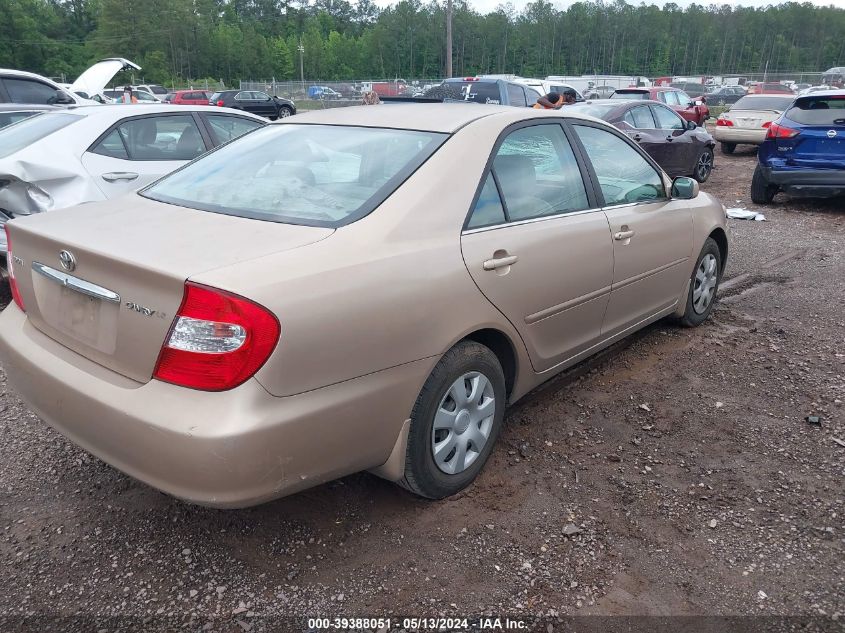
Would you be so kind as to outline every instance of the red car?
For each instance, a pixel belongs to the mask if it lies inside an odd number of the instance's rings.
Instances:
[[[658,101],[667,105],[686,120],[694,122],[701,127],[710,116],[709,110],[703,97],[694,100],[682,90],[675,88],[663,86],[657,87],[634,87],[617,89],[610,99],[637,99]]]
[[[175,92],[174,96],[170,102],[170,103],[178,105],[209,105],[209,93],[198,90],[180,90]]]
[[[748,94],[788,94],[786,95],[794,94],[791,88],[781,83],[760,83],[753,86],[749,89]]]

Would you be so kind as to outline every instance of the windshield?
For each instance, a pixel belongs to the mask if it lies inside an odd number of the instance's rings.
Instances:
[[[141,192],[146,197],[170,204],[241,217],[285,223],[335,227],[355,221],[375,209],[447,139],[447,134],[378,128],[291,124],[267,126],[202,157]]]
[[[829,97],[817,96],[800,98],[795,103],[786,113],[786,117],[795,122],[808,125],[821,125],[825,126],[836,125],[845,125],[845,96],[835,96]]]
[[[40,113],[8,126],[0,130],[0,158],[4,158],[21,150],[51,134],[77,121],[82,120],[80,116],[64,113]]]
[[[629,100],[636,99],[645,100],[649,98],[649,94],[645,92],[637,91],[631,91],[617,90],[609,97],[612,99],[623,100]]]
[[[729,109],[733,110],[758,110],[781,111],[785,110],[793,101],[793,97],[763,96],[746,96],[741,98]]]

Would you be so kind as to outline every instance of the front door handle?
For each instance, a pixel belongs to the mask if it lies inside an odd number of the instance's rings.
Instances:
[[[483,270],[490,271],[510,266],[518,261],[518,256],[514,255],[490,259],[483,262]]]
[[[634,140],[638,142],[641,141],[642,137],[640,134],[635,134],[633,137]]]
[[[139,177],[139,173],[129,172],[110,172],[110,173],[101,174],[104,181],[110,182],[127,181],[131,181],[135,180]]]
[[[666,141],[671,142],[673,141],[673,137],[671,135],[666,137]]]
[[[614,234],[614,239],[618,241],[623,241],[629,239],[635,235],[635,232],[632,230],[627,230],[623,231],[619,231]]]

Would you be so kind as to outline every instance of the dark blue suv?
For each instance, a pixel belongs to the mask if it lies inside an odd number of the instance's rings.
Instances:
[[[769,125],[766,138],[758,151],[758,163],[753,176],[751,190],[752,201],[756,203],[769,203],[780,190],[794,196],[821,197],[845,195],[845,90],[831,90],[798,97],[779,119]]]

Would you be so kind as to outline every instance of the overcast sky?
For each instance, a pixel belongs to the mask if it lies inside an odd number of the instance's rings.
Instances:
[[[486,13],[494,10],[505,0],[469,0],[469,4],[478,11],[482,13]],[[717,4],[728,4],[734,6],[755,6],[760,7],[772,4],[781,4],[778,2],[773,2],[770,0],[742,0],[738,1],[722,0]],[[826,1],[810,0],[811,4],[822,6],[827,6],[831,5],[841,8],[845,8],[845,0],[830,0]],[[529,0],[510,0],[518,11],[522,9],[527,4]],[[374,0],[379,6],[384,7],[395,3],[396,0]],[[559,8],[563,8],[573,3],[568,1],[553,1],[553,4]],[[676,4],[680,6],[687,6],[692,3],[690,0],[676,0]],[[650,2],[647,4],[656,4],[661,7],[665,2],[660,1],[656,2]],[[711,3],[705,2],[699,2],[697,3],[705,5]],[[641,4],[637,2],[629,2],[631,4]]]

